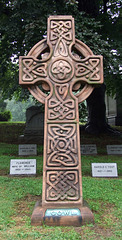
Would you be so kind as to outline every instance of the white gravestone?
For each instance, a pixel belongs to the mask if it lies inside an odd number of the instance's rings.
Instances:
[[[37,145],[35,144],[22,144],[24,145],[20,144],[19,147],[19,156],[24,156],[33,155],[37,155]]]
[[[115,163],[92,163],[92,177],[118,177],[117,166],[117,164]]]
[[[107,145],[107,154],[110,155],[122,155],[122,145]]]
[[[97,149],[96,144],[87,144],[85,145],[81,145],[81,155],[96,155],[97,153]]]
[[[10,175],[35,175],[36,173],[36,159],[11,159],[10,164]]]

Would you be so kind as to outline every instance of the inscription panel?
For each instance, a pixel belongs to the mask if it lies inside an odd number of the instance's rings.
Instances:
[[[10,164],[10,175],[27,175],[31,174],[30,175],[34,174],[35,176],[36,172],[36,159],[11,159]]]
[[[118,177],[117,168],[117,164],[115,163],[92,163],[92,176],[95,177]]]
[[[19,144],[19,156],[35,155],[37,155],[37,145],[35,144]]]
[[[110,155],[122,155],[122,145],[107,145],[107,154]]]
[[[78,208],[74,209],[69,209],[71,208],[67,209],[47,209],[45,213],[45,217],[55,216],[59,217],[58,216],[60,217],[61,216],[81,216],[81,213],[79,209]]]
[[[81,145],[81,155],[96,155],[97,153],[97,149],[96,144],[87,144],[85,145]]]

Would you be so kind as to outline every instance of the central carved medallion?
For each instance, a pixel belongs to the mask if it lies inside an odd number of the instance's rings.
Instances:
[[[74,74],[74,72],[72,64],[69,60],[66,59],[66,61],[64,58],[60,58],[60,59],[53,61],[50,67],[49,72],[51,79],[55,82],[61,83],[65,83],[69,81],[70,81]]]

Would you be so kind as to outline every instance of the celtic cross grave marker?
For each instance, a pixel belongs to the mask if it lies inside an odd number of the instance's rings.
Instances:
[[[33,212],[31,222],[34,225],[41,225],[43,221],[49,225],[72,225],[79,226],[84,223],[93,221],[93,215],[89,208],[83,205],[82,187],[81,166],[80,141],[79,132],[79,122],[78,103],[82,102],[89,96],[93,89],[93,85],[103,83],[103,73],[102,56],[95,56],[89,48],[83,43],[75,38],[74,19],[70,16],[50,16],[48,19],[47,39],[45,39],[36,44],[30,51],[27,56],[21,56],[20,58],[19,83],[23,86],[27,87],[31,94],[39,101],[45,105],[45,119],[44,140],[43,179],[42,202],[37,204]],[[46,94],[43,90],[47,91],[50,94]]]

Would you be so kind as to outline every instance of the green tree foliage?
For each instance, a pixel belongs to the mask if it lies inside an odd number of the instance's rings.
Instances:
[[[7,111],[0,112],[0,121],[10,121],[12,117],[11,112],[9,110],[5,110]]]
[[[2,94],[0,92],[0,112],[3,112],[5,109],[7,104],[6,103],[2,98]]]
[[[120,47],[117,48],[118,38],[114,39],[114,30],[111,34],[110,25],[112,30],[116,26],[119,37],[120,21],[120,14],[119,1],[82,0],[83,1],[67,0],[48,0],[44,1],[40,0],[1,0],[0,5],[0,32],[1,36],[0,45],[0,86],[2,90],[2,96],[5,98],[12,98],[13,94],[17,97],[21,99],[29,97],[29,92],[26,90],[22,90],[18,83],[18,61],[19,55],[26,55],[33,46],[35,44],[46,36],[47,22],[47,17],[50,15],[72,15],[75,19],[76,37],[88,45],[93,50],[94,54],[100,54],[104,56],[104,72],[105,80],[108,92],[114,94],[117,89],[118,94],[122,94],[122,88],[120,78],[120,51],[119,53]]]
[[[101,32],[103,40],[107,40],[110,46],[110,53],[112,56],[110,60],[110,65],[108,65],[107,72],[108,72],[107,81],[105,80],[107,83],[107,89],[108,93],[113,93],[113,94],[117,92],[118,97],[122,97],[122,77],[121,79],[122,73],[122,64],[121,60],[122,48],[122,33],[121,29],[122,23],[122,10],[121,5],[122,7],[122,2],[119,0],[116,1],[112,0],[104,0],[104,7],[101,3],[100,7],[100,11],[99,18],[101,22],[102,26],[102,32]],[[108,56],[108,62],[109,60],[109,54]]]
[[[6,109],[10,111],[12,115],[12,119],[10,120],[15,121],[25,121],[26,119],[26,109],[33,105],[35,105],[35,101],[34,101],[32,96],[31,95],[27,101],[16,101],[14,97],[10,100],[7,100],[6,102],[7,104]],[[41,109],[41,106],[40,107]]]

